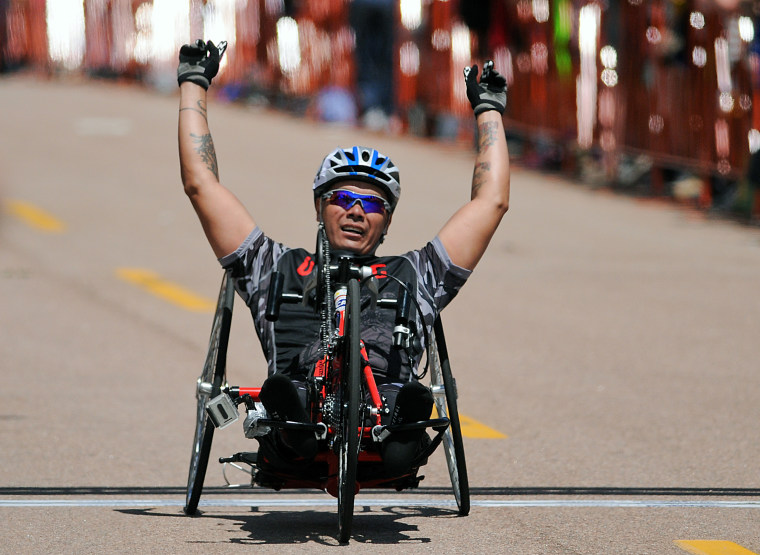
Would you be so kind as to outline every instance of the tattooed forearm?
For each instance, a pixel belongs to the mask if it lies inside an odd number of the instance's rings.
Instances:
[[[480,153],[485,152],[491,146],[497,142],[498,136],[498,123],[490,121],[492,122],[483,122],[478,125],[479,141],[478,149]]]
[[[491,166],[490,162],[480,162],[475,165],[473,173],[472,184],[471,196],[474,197],[482,185],[487,181]]]
[[[190,107],[180,108],[180,112],[187,110],[197,112],[207,121],[207,110],[205,104],[202,100],[198,100],[197,103],[198,107]]]
[[[212,138],[210,134],[198,135],[190,133],[192,139],[196,146],[194,150],[199,154],[202,160],[206,165],[207,169],[213,173],[217,179],[219,179],[217,159]]]

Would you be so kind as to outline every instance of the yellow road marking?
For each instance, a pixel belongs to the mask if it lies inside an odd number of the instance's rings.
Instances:
[[[121,268],[116,270],[116,275],[120,278],[141,288],[160,298],[187,310],[198,312],[213,312],[217,303],[209,299],[200,296],[180,286],[165,280],[152,271],[136,268]]]
[[[477,439],[505,439],[507,436],[496,430],[474,419],[459,413],[460,424],[462,436],[465,437]]]
[[[66,226],[63,222],[44,210],[28,202],[17,200],[5,200],[6,211],[20,219],[33,228],[43,231],[53,233],[60,233],[64,231]]]
[[[683,550],[696,555],[757,555],[757,554],[731,541],[717,540],[676,540],[674,543]]]
[[[460,414],[459,416],[461,427],[463,437],[482,439],[505,439],[507,436],[498,431],[483,424],[467,416]]]

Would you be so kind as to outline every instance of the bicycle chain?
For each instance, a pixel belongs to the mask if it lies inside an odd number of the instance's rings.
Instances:
[[[322,304],[320,333],[322,341],[322,347],[325,355],[333,349],[333,330],[331,314],[332,314],[332,301],[333,303],[330,265],[331,261],[330,256],[330,247],[323,224],[320,223],[318,234],[321,244],[320,248],[322,252],[322,270],[324,281],[324,288],[325,298]]]

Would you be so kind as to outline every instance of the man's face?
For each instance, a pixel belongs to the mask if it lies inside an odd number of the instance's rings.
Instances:
[[[338,205],[332,204],[323,199],[317,199],[318,219],[321,210],[327,236],[332,248],[349,251],[359,255],[369,254],[373,252],[380,239],[390,224],[391,218],[391,213],[365,213],[361,204],[357,202],[347,210]],[[381,188],[364,182],[346,180],[336,184],[329,190],[342,189],[365,195],[374,195],[386,198]]]

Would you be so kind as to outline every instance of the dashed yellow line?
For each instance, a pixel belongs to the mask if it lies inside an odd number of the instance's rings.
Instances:
[[[38,230],[50,233],[62,233],[66,228],[66,224],[46,211],[28,202],[19,200],[5,200],[4,203],[6,211],[24,222],[28,225]]]
[[[459,413],[460,424],[462,436],[475,439],[505,439],[507,436],[496,430],[474,419]],[[438,416],[436,407],[434,407],[435,416]]]
[[[123,280],[132,284],[160,298],[184,309],[196,312],[213,312],[216,306],[215,302],[207,298],[198,295],[178,285],[164,279],[154,272],[145,269],[135,268],[120,268],[116,270],[116,275]]]
[[[717,540],[676,540],[674,543],[683,550],[696,555],[757,555],[757,554],[731,541]]]
[[[480,439],[505,439],[507,436],[496,430],[467,416],[460,414],[459,416],[462,434],[464,437]]]

